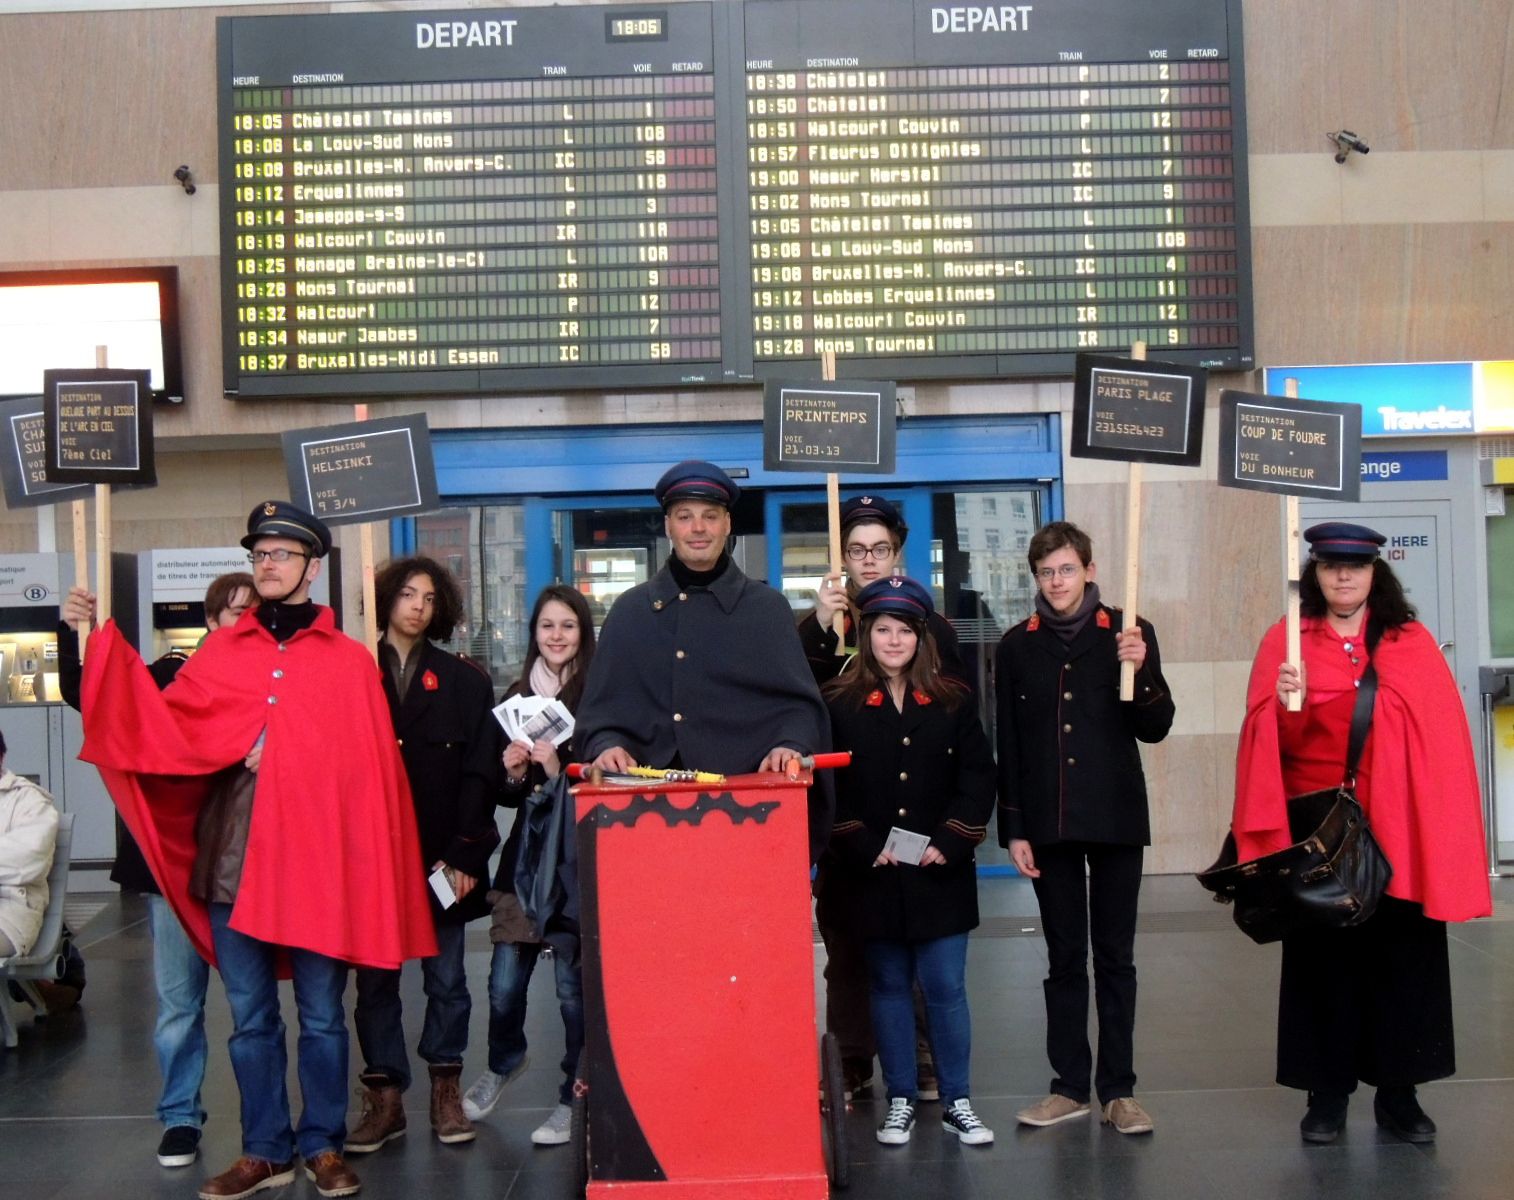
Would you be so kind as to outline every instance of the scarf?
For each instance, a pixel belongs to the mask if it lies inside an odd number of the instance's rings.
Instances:
[[[560,676],[549,666],[545,658],[538,656],[529,672],[528,683],[531,694],[539,697],[556,698],[576,668],[576,658],[565,665],[564,673]]]
[[[1043,624],[1052,629],[1064,643],[1070,643],[1080,632],[1100,604],[1099,590],[1096,583],[1091,582],[1087,585],[1083,599],[1078,609],[1070,615],[1060,615],[1038,591],[1035,600],[1035,608]]]

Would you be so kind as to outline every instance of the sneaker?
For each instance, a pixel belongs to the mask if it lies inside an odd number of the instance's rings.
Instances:
[[[569,1105],[558,1103],[545,1121],[531,1133],[531,1143],[538,1145],[559,1145],[569,1143],[571,1135],[572,1113]]]
[[[1038,1127],[1051,1126],[1070,1119],[1086,1116],[1091,1112],[1089,1102],[1080,1102],[1062,1094],[1052,1093],[1037,1103],[1017,1112],[1016,1119],[1020,1124]]]
[[[1346,1124],[1349,1097],[1346,1093],[1328,1092],[1309,1092],[1307,1099],[1307,1111],[1300,1123],[1300,1132],[1303,1140],[1313,1144],[1329,1144],[1336,1141]]]
[[[917,1060],[917,1101],[939,1101],[939,1086],[933,1061],[929,1058]]]
[[[1111,1125],[1120,1134],[1134,1134],[1151,1133],[1155,1127],[1152,1119],[1133,1097],[1118,1097],[1104,1105],[1102,1111],[1102,1122]]]
[[[157,1148],[157,1160],[161,1166],[171,1168],[191,1165],[198,1158],[198,1148],[202,1132],[196,1127],[179,1125],[166,1129]]]
[[[903,1145],[908,1143],[916,1120],[915,1105],[910,1099],[903,1097],[891,1098],[888,1114],[876,1132],[876,1138],[881,1143],[891,1145]]]
[[[956,1100],[943,1109],[942,1116],[943,1129],[956,1135],[962,1143],[971,1145],[990,1144],[994,1141],[994,1134],[976,1115],[968,1098],[964,1097]]]
[[[295,1179],[294,1161],[278,1163],[243,1156],[224,1172],[204,1182],[198,1192],[199,1200],[241,1200],[261,1190],[284,1187]]]
[[[506,1086],[524,1072],[530,1059],[524,1056],[513,1070],[503,1075],[487,1070],[467,1089],[462,1098],[462,1111],[470,1121],[478,1121],[489,1115],[497,1105]]]

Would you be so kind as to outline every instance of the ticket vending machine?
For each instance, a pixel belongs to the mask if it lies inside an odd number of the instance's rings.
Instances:
[[[75,577],[71,554],[0,554],[0,725],[8,744],[7,767],[36,781],[54,796],[62,810],[75,814],[71,862],[80,870],[108,867],[114,856],[114,808],[94,767],[77,761],[83,738],[80,714],[63,704],[59,686],[57,633],[62,601]],[[138,625],[137,558],[129,554],[114,554],[111,561],[112,610],[128,640],[136,644]]]

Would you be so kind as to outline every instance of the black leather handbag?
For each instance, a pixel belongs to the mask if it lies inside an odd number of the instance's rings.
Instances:
[[[1217,862],[1196,877],[1219,903],[1233,903],[1233,917],[1238,927],[1256,943],[1267,944],[1296,931],[1351,927],[1369,919],[1392,877],[1392,869],[1354,795],[1355,775],[1372,717],[1377,685],[1376,670],[1370,658],[1382,631],[1371,621],[1367,633],[1368,667],[1360,682],[1349,736],[1345,776],[1341,786],[1288,798],[1287,807],[1293,845],[1255,860],[1239,864],[1234,836],[1228,833]]]

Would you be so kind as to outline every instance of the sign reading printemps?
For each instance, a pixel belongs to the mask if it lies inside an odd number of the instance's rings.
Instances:
[[[891,474],[895,468],[896,449],[895,384],[849,380],[795,383],[774,380],[766,382],[764,396],[764,467],[770,470]]]
[[[386,519],[435,509],[440,505],[428,428],[423,413],[406,416],[284,432],[282,442],[292,501],[332,525]]]
[[[1069,452],[1071,456],[1197,466],[1201,457],[1206,371],[1201,367],[1107,356],[1078,355],[1074,390],[1072,440]]]
[[[1359,406],[1224,390],[1220,398],[1220,451],[1218,483],[1224,486],[1327,499],[1355,500],[1359,497],[1361,477],[1361,411]]]

